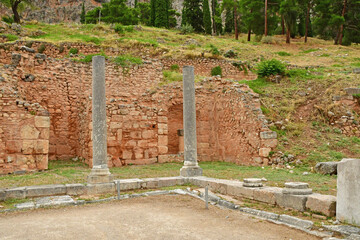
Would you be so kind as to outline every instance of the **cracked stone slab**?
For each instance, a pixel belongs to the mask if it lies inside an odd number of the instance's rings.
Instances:
[[[344,235],[349,236],[352,234],[360,235],[360,228],[358,228],[353,226],[343,225],[323,225],[323,227],[327,230],[337,232]]]
[[[16,209],[28,209],[35,208],[35,203],[31,201],[32,202],[28,202],[17,204],[14,205]]]
[[[66,205],[73,204],[76,202],[68,195],[65,195],[61,196],[55,196],[40,198],[36,199],[36,206],[37,208],[40,207],[49,206]]]

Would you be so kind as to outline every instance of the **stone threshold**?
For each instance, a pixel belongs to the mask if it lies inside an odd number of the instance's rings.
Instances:
[[[320,213],[326,216],[335,216],[336,208],[336,196],[324,195],[315,193],[307,195],[300,195],[284,194],[282,188],[265,186],[261,187],[245,187],[242,182],[234,180],[216,179],[202,176],[200,177],[179,177],[170,177],[150,178],[140,179],[136,178],[132,179],[120,179],[110,183],[92,184],[73,184],[43,185],[22,187],[7,189],[0,189],[0,202],[12,198],[23,199],[28,198],[63,195],[77,196],[78,195],[90,195],[112,193],[117,193],[117,182],[120,181],[120,191],[142,189],[153,189],[172,186],[190,184],[200,187],[204,187],[208,186],[210,191],[226,195],[245,198],[273,205],[277,205],[284,208],[290,208],[299,211],[310,211]]]

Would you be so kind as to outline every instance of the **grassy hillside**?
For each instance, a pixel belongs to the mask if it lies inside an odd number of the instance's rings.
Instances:
[[[21,37],[22,40],[35,40],[51,42],[57,44],[64,42],[84,42],[105,47],[112,47],[126,49],[129,55],[140,57],[148,57],[165,59],[170,58],[190,58],[201,57],[227,59],[245,62],[254,67],[262,59],[278,59],[292,66],[280,83],[272,83],[262,79],[241,82],[247,84],[256,92],[260,94],[263,111],[270,122],[282,122],[280,126],[272,126],[273,130],[278,132],[280,140],[278,150],[288,154],[293,154],[304,163],[311,166],[320,161],[336,161],[346,157],[360,157],[360,136],[344,136],[336,126],[331,124],[328,113],[334,113],[334,118],[351,113],[355,122],[359,120],[359,106],[351,107],[338,103],[333,103],[333,97],[344,95],[343,89],[349,87],[360,87],[360,74],[355,74],[351,72],[356,67],[360,68],[360,46],[351,46],[347,47],[333,45],[333,42],[310,38],[308,43],[304,44],[302,39],[293,39],[291,45],[285,44],[285,36],[275,36],[261,40],[253,36],[251,42],[246,41],[247,35],[241,35],[237,42],[232,35],[218,36],[209,36],[194,34],[183,35],[179,31],[144,27],[124,27],[122,33],[117,33],[108,25],[65,25],[29,24],[24,26],[26,36]],[[233,50],[237,54],[231,58],[227,58],[223,55],[229,50]]]

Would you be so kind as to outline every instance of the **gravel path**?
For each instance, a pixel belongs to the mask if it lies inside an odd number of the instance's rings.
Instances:
[[[249,239],[305,239],[309,240],[318,238],[294,229],[260,220],[236,211],[226,210],[211,206],[209,210],[205,210],[203,202],[188,196],[170,195],[146,197],[81,206],[76,206],[53,209],[40,209],[31,211],[0,214],[0,239],[91,239],[164,239],[168,240],[185,239],[240,239],[244,240]]]

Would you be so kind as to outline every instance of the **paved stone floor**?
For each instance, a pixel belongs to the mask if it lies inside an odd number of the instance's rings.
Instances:
[[[63,207],[54,209],[40,209],[22,212],[0,214],[0,239],[119,239],[218,239],[304,239],[319,239],[301,231],[257,219],[239,212],[210,206],[210,210],[204,210],[204,202],[188,196],[172,195],[147,197],[80,206]]]

